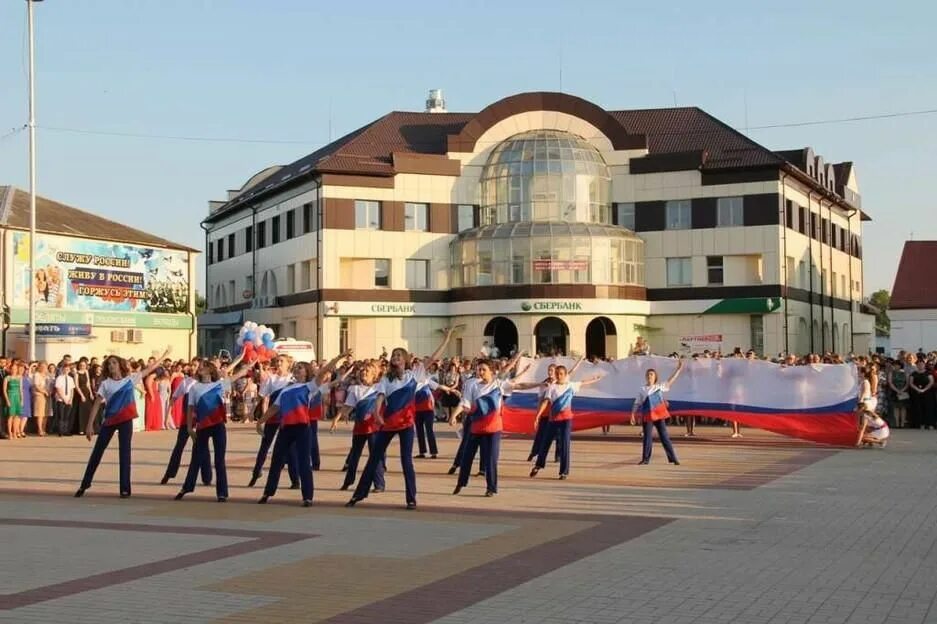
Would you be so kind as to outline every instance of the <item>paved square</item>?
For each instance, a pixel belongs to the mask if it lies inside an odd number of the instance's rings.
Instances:
[[[513,438],[503,444],[500,495],[486,499],[478,478],[458,497],[450,496],[455,479],[446,474],[457,440],[448,430],[442,434],[440,460],[417,460],[420,510],[405,512],[398,458],[389,456],[388,490],[349,510],[341,506],[349,494],[337,491],[348,434],[322,434],[323,470],[316,473],[316,505],[300,508],[298,492],[283,488],[268,506],[254,505],[261,488],[246,489],[258,438],[249,428],[232,424],[229,445],[230,502],[214,503],[214,489],[201,486],[182,503],[170,500],[180,484],[158,486],[174,433],[137,434],[134,441],[134,497],[117,500],[116,452],[107,453],[93,488],[81,500],[71,499],[91,446],[81,438],[32,439],[2,443],[0,450],[0,539],[5,546],[0,575],[0,622],[388,622],[539,622],[728,622],[776,624],[848,622],[937,622],[936,433],[899,431],[886,451],[827,449],[749,431],[743,440],[729,440],[726,428],[701,428],[701,439],[676,441],[682,466],[669,466],[660,456],[649,466],[635,466],[640,446],[632,428],[616,428],[615,435],[575,436],[571,480],[558,482],[552,463],[535,480],[527,477],[529,440]]]

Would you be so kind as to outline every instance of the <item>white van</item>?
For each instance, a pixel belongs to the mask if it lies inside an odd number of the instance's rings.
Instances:
[[[308,341],[298,340],[291,338],[282,338],[274,341],[274,350],[279,355],[286,355],[292,358],[294,362],[317,362],[316,353],[313,343]]]

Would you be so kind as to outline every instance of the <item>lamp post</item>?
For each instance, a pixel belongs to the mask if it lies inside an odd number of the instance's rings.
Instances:
[[[27,287],[27,293],[29,304],[29,338],[28,359],[33,362],[36,358],[36,334],[35,301],[32,291],[35,275],[36,221],[36,164],[35,113],[34,54],[34,35],[33,4],[43,0],[26,0],[27,4],[28,39],[28,105],[29,109],[28,128],[30,218],[29,243],[29,283]]]

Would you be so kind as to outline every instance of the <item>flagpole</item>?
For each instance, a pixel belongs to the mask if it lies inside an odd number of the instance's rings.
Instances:
[[[28,83],[29,117],[28,121],[29,165],[30,224],[29,235],[29,281],[26,288],[29,304],[29,336],[28,361],[36,361],[36,334],[35,297],[33,291],[35,276],[36,220],[36,167],[35,106],[34,57],[34,34],[33,5],[36,0],[26,0],[27,4],[28,39]]]

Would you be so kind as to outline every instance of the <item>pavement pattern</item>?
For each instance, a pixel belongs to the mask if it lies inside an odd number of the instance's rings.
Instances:
[[[513,437],[503,443],[498,496],[485,499],[483,479],[474,478],[460,496],[451,496],[455,478],[446,474],[458,439],[443,426],[439,460],[417,460],[419,509],[406,512],[396,449],[391,446],[387,490],[348,510],[342,506],[350,494],[338,491],[350,432],[320,433],[323,469],[315,473],[315,505],[301,508],[299,492],[282,488],[268,505],[256,505],[262,487],[246,488],[259,438],[250,426],[229,424],[228,460],[231,495],[227,504],[216,503],[214,488],[201,485],[183,501],[173,501],[185,471],[171,485],[159,486],[175,432],[134,434],[133,498],[117,499],[116,447],[108,450],[92,489],[81,499],[72,498],[92,445],[80,437],[0,441],[0,623],[90,622],[249,622],[412,623],[711,623],[792,624],[937,622],[937,431],[897,431],[886,450],[835,450],[747,430],[742,440],[729,439],[726,427],[700,427],[696,439],[675,439],[681,466],[668,465],[658,445],[651,466],[637,466],[641,448],[633,427],[616,427],[611,435],[574,435],[571,479],[559,482],[552,462],[535,480],[527,477],[529,439]]]

